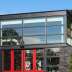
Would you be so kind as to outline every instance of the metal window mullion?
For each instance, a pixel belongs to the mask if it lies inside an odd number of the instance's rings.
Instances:
[[[1,36],[0,41],[1,39],[1,47],[2,45],[2,25],[0,21],[1,27]]]
[[[24,43],[23,38],[23,23],[24,23],[22,18],[22,40],[20,44],[21,44],[22,47]]]
[[[24,23],[22,18],[22,38],[23,36],[23,23]]]
[[[47,45],[47,18],[46,16],[45,23],[45,39]]]

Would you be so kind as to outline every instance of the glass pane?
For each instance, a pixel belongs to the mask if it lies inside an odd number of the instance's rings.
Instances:
[[[13,28],[7,27],[9,28],[4,27],[6,28],[3,28],[2,32],[6,31],[7,29],[9,34],[9,32],[10,32],[14,34],[13,36],[17,35],[15,36],[19,35],[17,36],[22,36],[22,31],[21,33],[22,29],[23,28],[17,28],[11,27]],[[4,24],[4,26],[5,26],[5,25]]]
[[[48,35],[53,34],[63,34],[64,32],[63,28],[64,30],[63,26],[50,26],[48,27],[47,28],[47,33]]]
[[[14,70],[21,70],[21,50],[14,50]]]
[[[9,45],[19,45],[20,40],[22,39],[21,36],[20,37],[18,33],[22,34],[21,33],[21,30],[19,29],[13,30],[15,29],[5,29],[3,30],[2,31],[2,36],[3,42],[2,40],[3,44],[3,45],[7,45],[11,44]],[[8,43],[9,43],[9,44],[8,44]]]
[[[3,27],[1,28],[21,28],[22,26],[22,24],[6,24],[1,26]]]
[[[47,19],[48,22],[47,23],[47,43],[63,43],[64,41],[64,35],[60,35],[63,34],[64,34],[64,28],[63,21],[63,17],[58,17],[60,18],[57,17],[53,18],[55,17],[51,18],[53,17]]]
[[[45,18],[36,18],[34,19],[30,19],[24,20],[23,29],[23,40],[25,44],[41,44],[45,43]]]
[[[20,40],[22,37],[22,20],[4,20],[6,21],[1,21],[2,29],[2,44],[5,45],[19,45]]]
[[[64,41],[64,35],[49,35],[51,36],[47,36],[47,43],[63,43]]]
[[[20,20],[16,19],[18,20],[5,20],[1,21],[2,26],[3,25],[7,25],[16,24],[21,24],[22,22],[22,20],[18,19]]]
[[[8,49],[6,50],[4,50],[4,70],[10,70],[11,59],[10,56],[10,50]]]
[[[37,70],[42,70],[43,68],[44,63],[43,65],[44,62],[43,59],[44,58],[44,54],[42,53],[44,53],[43,49],[38,49],[36,50],[37,54],[36,52],[37,58],[36,56],[37,65],[36,63],[37,67]]]
[[[33,27],[31,28],[23,28],[23,34],[26,35],[39,35],[43,34],[44,36],[45,32],[45,27]]]
[[[0,28],[0,46],[2,45],[2,41],[1,43],[2,39],[1,41],[2,35],[2,30]]]
[[[56,52],[55,54],[51,49],[48,49],[47,52],[47,56],[56,56]]]
[[[1,37],[1,23],[0,25],[0,39]]]
[[[34,68],[32,66],[34,65],[32,64],[33,62],[32,63],[33,59],[32,56],[33,58],[32,51],[33,50],[26,50],[26,55],[25,66],[25,70],[32,70]]]
[[[23,38],[24,44],[45,44],[46,43],[45,38],[45,36],[24,36]]]
[[[25,23],[25,21],[23,27],[26,28],[37,27],[44,27],[45,26],[45,22],[36,22],[30,23],[32,22],[28,23]]]
[[[60,21],[49,21],[51,22],[47,22],[47,26],[61,26],[62,24],[62,22]]]
[[[46,68],[47,72],[55,72],[59,71],[59,64],[60,60],[59,62],[60,58],[59,57],[60,53],[59,55],[60,49],[61,48],[50,48],[49,50],[49,47],[46,51],[47,58],[46,61],[46,65],[47,63]]]
[[[64,18],[62,17],[56,16],[58,17],[51,17],[47,18],[48,26],[50,25],[54,26],[52,25],[63,25],[64,23]]]
[[[59,72],[59,68],[57,66],[55,67],[48,67],[46,68],[47,72]]]
[[[54,57],[56,58],[51,58],[51,65],[58,65],[59,63],[59,57]]]

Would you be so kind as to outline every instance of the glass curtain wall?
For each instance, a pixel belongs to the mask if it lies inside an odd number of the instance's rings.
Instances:
[[[40,44],[55,43],[63,43],[64,41],[64,17],[47,17],[45,18],[37,18],[27,19],[13,20],[9,20],[1,21],[0,29],[1,28],[0,30],[1,34],[0,32],[1,36],[0,34],[1,42],[1,46],[2,44],[5,45],[18,45],[22,44],[22,42],[25,44]]]

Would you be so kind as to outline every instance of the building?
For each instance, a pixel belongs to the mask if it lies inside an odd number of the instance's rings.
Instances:
[[[56,11],[52,11],[38,12],[26,13],[12,14],[4,15],[0,15],[0,70],[1,70],[0,72],[69,72],[69,61],[70,57],[72,54],[72,11],[70,10],[60,10]]]

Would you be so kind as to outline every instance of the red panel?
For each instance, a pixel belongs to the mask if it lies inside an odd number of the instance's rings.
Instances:
[[[12,48],[11,51],[11,72],[14,72],[14,48]]]

